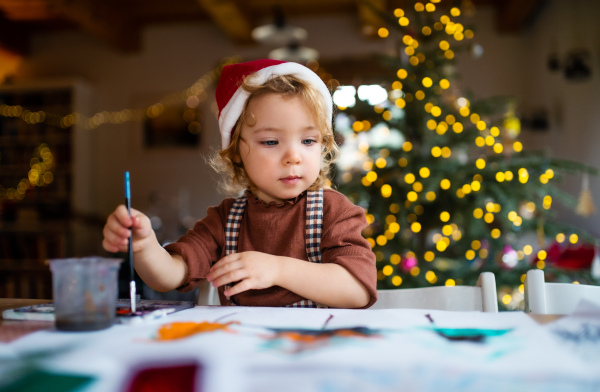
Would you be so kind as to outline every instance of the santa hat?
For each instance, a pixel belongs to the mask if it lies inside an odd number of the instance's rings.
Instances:
[[[252,75],[253,83],[262,84],[273,76],[280,75],[292,75],[317,87],[324,99],[328,118],[331,119],[333,108],[331,94],[322,80],[312,70],[298,63],[265,59],[229,65],[223,68],[215,93],[219,112],[218,122],[222,138],[222,149],[226,149],[230,145],[233,129],[242,112],[249,95],[241,86],[245,77]]]

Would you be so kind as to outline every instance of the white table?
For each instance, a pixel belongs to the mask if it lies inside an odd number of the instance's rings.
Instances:
[[[575,330],[585,324],[566,317],[552,324],[540,325],[522,312],[481,313],[420,310],[358,310],[225,307],[194,307],[157,320],[137,325],[116,325],[102,332],[66,333],[53,330],[39,331],[0,346],[0,359],[16,359],[43,349],[56,349],[57,353],[40,362],[44,369],[63,374],[90,376],[95,379],[83,388],[84,392],[126,390],[131,380],[145,368],[194,365],[197,369],[197,391],[476,391],[600,391],[600,349],[588,359],[571,340],[562,337],[553,325],[562,321]],[[162,326],[178,322],[219,324],[219,329],[174,340],[156,340],[157,333]],[[0,379],[10,377],[6,367],[0,365]]]

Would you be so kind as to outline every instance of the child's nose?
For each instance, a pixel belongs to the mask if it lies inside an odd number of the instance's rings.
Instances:
[[[301,155],[297,148],[291,146],[287,148],[283,158],[283,163],[287,165],[292,165],[301,163],[302,160]]]

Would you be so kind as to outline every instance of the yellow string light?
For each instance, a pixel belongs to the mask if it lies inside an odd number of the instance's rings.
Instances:
[[[102,111],[88,117],[78,113],[72,113],[62,116],[42,111],[31,111],[20,106],[0,105],[0,117],[19,117],[24,121],[30,124],[45,123],[58,126],[64,129],[76,125],[88,130],[97,128],[102,125],[109,124],[119,124],[132,121],[142,121],[145,117],[154,118],[164,113],[164,107],[185,104],[189,107],[195,107],[201,102],[205,101],[208,97],[206,89],[216,81],[221,70],[224,66],[238,62],[240,58],[233,57],[226,60],[221,64],[205,74],[187,89],[172,93],[165,96],[157,102],[143,109],[124,109],[117,111]]]
[[[438,279],[434,272],[430,270],[431,271],[427,271],[425,275],[426,280],[431,284],[435,284],[436,283]]]
[[[34,151],[30,163],[30,169],[25,177],[18,181],[15,186],[6,188],[0,184],[0,200],[5,199],[17,201],[24,199],[27,190],[37,187],[42,187],[52,183],[54,179],[54,175],[52,171],[54,167],[54,158],[52,152],[46,143],[41,143]]]

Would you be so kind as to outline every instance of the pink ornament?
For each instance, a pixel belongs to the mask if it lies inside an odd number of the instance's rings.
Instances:
[[[417,266],[418,262],[418,260],[414,257],[405,257],[407,258],[403,258],[401,265],[402,270],[406,272],[409,272],[413,267]]]
[[[516,251],[509,245],[505,245],[500,253],[499,257],[500,255],[501,266],[506,269],[511,269],[515,267],[518,263],[518,255]]]

